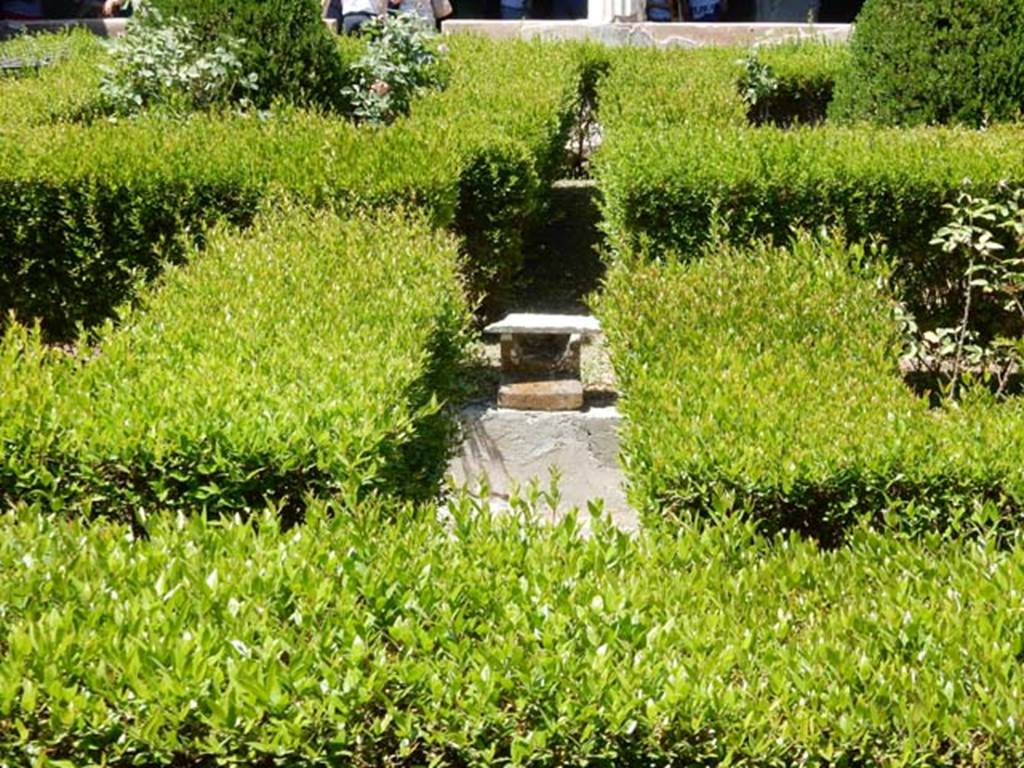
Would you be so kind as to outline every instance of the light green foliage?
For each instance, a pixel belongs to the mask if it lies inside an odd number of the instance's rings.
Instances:
[[[21,36],[0,44],[0,58],[8,57],[33,61],[46,60],[49,64],[31,72],[17,77],[0,77],[0,137],[42,124],[76,117],[92,106],[101,76],[101,65],[109,60],[107,44],[86,30],[73,30],[56,34]]]
[[[306,493],[320,491],[359,496],[374,490],[415,494],[432,493],[447,452],[448,423],[437,411],[453,385],[467,317],[454,242],[419,222],[405,223],[396,215],[343,220],[328,214],[306,215],[288,208],[240,236],[217,231],[189,266],[169,271],[117,328],[105,327],[73,364],[57,361],[21,330],[11,329],[2,347],[7,385],[2,394],[0,499],[39,499],[48,508],[86,516],[109,515],[128,517],[157,506],[223,513],[261,507],[269,500],[290,511],[300,510]]]
[[[413,99],[426,89],[440,87],[442,79],[438,54],[441,45],[435,32],[422,18],[415,14],[400,14],[374,19],[362,28],[361,33],[367,40],[366,51],[353,64],[350,71],[351,84],[342,92],[350,100],[353,117],[374,124],[387,123],[408,112]]]
[[[15,310],[24,323],[40,317],[50,338],[73,338],[78,321],[91,326],[111,315],[114,306],[132,296],[138,283],[157,275],[166,261],[179,261],[188,254],[182,244],[200,240],[203,228],[221,217],[242,225],[251,220],[261,200],[291,196],[313,204],[350,212],[364,212],[400,202],[416,205],[446,225],[455,214],[453,186],[458,175],[458,157],[442,155],[443,143],[421,129],[364,134],[348,123],[299,112],[282,114],[267,122],[253,116],[195,115],[181,126],[151,115],[113,125],[101,122],[85,126],[34,128],[31,143],[13,137],[0,151],[9,161],[0,168],[0,308]]]
[[[712,516],[733,508],[755,518],[767,530],[792,529],[835,543],[858,518],[908,534],[941,530],[953,535],[991,528],[1009,532],[1016,527],[1024,500],[1024,404],[1015,399],[999,404],[986,390],[974,389],[958,403],[932,410],[905,385],[898,374],[899,336],[891,297],[859,265],[870,259],[863,249],[818,244],[804,237],[786,251],[759,245],[747,253],[721,247],[690,264],[621,266],[614,271],[600,311],[624,398],[623,460],[632,488],[632,501],[655,517]]]
[[[831,85],[849,66],[849,46],[842,42],[831,41],[826,38],[805,38],[757,45],[752,49],[759,60],[769,67],[780,81],[792,88],[804,90]]]
[[[848,548],[827,554],[798,539],[765,542],[734,522],[674,536],[649,531],[632,538],[601,525],[586,539],[571,522],[551,527],[516,515],[495,517],[458,502],[451,523],[436,523],[431,510],[389,525],[390,510],[339,508],[286,532],[267,514],[254,525],[162,516],[151,521],[149,541],[134,540],[127,527],[56,520],[29,512],[0,517],[0,750],[12,768],[33,766],[43,744],[49,759],[117,767],[142,764],[431,765],[727,765],[764,768],[795,765],[944,766],[1020,764],[1022,753],[1021,652],[1024,554],[987,544],[904,543],[860,532]]]
[[[181,122],[150,114],[122,122],[43,126],[0,133],[0,311],[15,310],[25,322],[40,316],[51,339],[73,337],[77,321],[92,325],[111,315],[112,307],[131,296],[138,280],[158,275],[164,260],[181,260],[180,236],[198,240],[203,227],[220,217],[245,225],[261,201],[286,196],[344,211],[364,212],[401,203],[425,210],[436,224],[453,228],[467,240],[467,266],[476,294],[499,284],[522,265],[522,240],[543,207],[548,183],[560,169],[581,68],[572,46],[496,42],[470,37],[450,40],[451,78],[445,91],[431,91],[415,102],[410,116],[373,131],[313,112],[282,110],[267,117],[202,113]]]
[[[196,110],[235,105],[244,109],[252,104],[250,97],[258,90],[258,75],[254,72],[244,72],[238,53],[242,43],[229,36],[224,36],[216,47],[205,51],[191,21],[178,18],[164,19],[158,11],[142,6],[128,23],[125,35],[114,44],[111,65],[104,68],[104,76],[99,88],[103,110],[123,115],[132,114],[145,109],[160,109],[184,115]]]
[[[675,125],[688,130],[695,121],[723,126],[744,124],[745,106],[735,86],[740,73],[736,63],[746,54],[746,50],[713,47],[698,50],[677,48],[654,51],[638,48],[625,48],[613,51],[611,69],[599,88],[602,127],[613,136],[631,124],[636,126]]]
[[[952,128],[885,129],[871,126],[845,127],[827,124],[789,129],[751,126],[737,81],[741,51],[684,51],[633,51],[620,55],[602,86],[601,111],[604,141],[594,160],[594,172],[603,195],[604,225],[614,246],[627,253],[643,247],[654,257],[668,251],[697,255],[714,229],[738,244],[769,235],[784,243],[795,227],[829,227],[843,232],[851,241],[884,240],[891,257],[899,263],[899,278],[912,296],[942,284],[951,267],[948,256],[928,245],[933,235],[946,221],[944,205],[954,201],[966,177],[979,197],[993,195],[1001,182],[1024,182],[1024,143],[1020,127],[1003,126],[983,132]],[[838,46],[759,48],[758,56],[783,83],[801,67],[806,83],[841,70],[844,55]]]

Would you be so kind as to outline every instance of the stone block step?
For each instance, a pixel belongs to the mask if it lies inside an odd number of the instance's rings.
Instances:
[[[542,381],[510,382],[502,384],[499,388],[497,402],[499,407],[517,410],[540,411],[567,411],[578,410],[583,407],[583,385],[578,379],[556,379]]]

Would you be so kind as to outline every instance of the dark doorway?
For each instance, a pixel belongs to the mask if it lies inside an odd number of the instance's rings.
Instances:
[[[864,0],[822,0],[819,21],[823,23],[849,23],[853,22],[864,4]]]
[[[854,20],[864,4],[864,0],[821,0],[817,21],[824,23],[850,23]],[[726,8],[724,21],[745,22],[757,21],[757,0],[730,0]]]

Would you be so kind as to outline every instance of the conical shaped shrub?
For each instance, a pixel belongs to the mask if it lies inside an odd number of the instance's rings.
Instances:
[[[831,116],[842,121],[868,120],[885,125],[960,124],[979,126],[991,122],[1017,120],[1024,108],[1024,0],[867,0],[851,37],[852,66],[838,78]]]

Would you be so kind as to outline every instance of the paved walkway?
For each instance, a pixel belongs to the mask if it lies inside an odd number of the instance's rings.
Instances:
[[[583,411],[553,413],[499,409],[489,404],[475,404],[465,407],[460,416],[464,438],[459,452],[451,461],[449,471],[456,486],[468,485],[471,491],[478,492],[480,476],[487,476],[491,503],[500,508],[515,490],[534,482],[546,490],[553,468],[559,478],[560,503],[552,513],[555,517],[573,508],[585,511],[590,500],[600,499],[614,523],[625,530],[637,530],[637,515],[628,505],[624,491],[624,477],[617,461],[619,443],[617,433],[621,418],[615,406],[589,408]]]
[[[492,510],[501,510],[514,490],[536,482],[541,489],[549,488],[552,467],[559,477],[560,503],[552,514],[556,516],[576,507],[585,513],[589,501],[601,499],[608,514],[622,529],[635,530],[638,526],[637,515],[626,502],[623,473],[618,464],[620,415],[615,406],[615,381],[602,336],[581,347],[582,376],[587,406],[583,411],[546,412],[499,409],[495,404],[499,359],[497,337],[486,337],[481,352],[481,364],[494,373],[493,388],[480,392],[480,400],[467,405],[460,414],[463,437],[458,453],[449,464],[449,473],[456,486],[466,485],[477,492],[481,475],[487,476]],[[508,300],[507,312],[546,312],[575,314],[587,312],[586,295],[598,289],[605,269],[595,250],[601,240],[598,224],[600,218],[593,181],[562,181],[553,186],[551,215],[540,234],[521,292]]]

